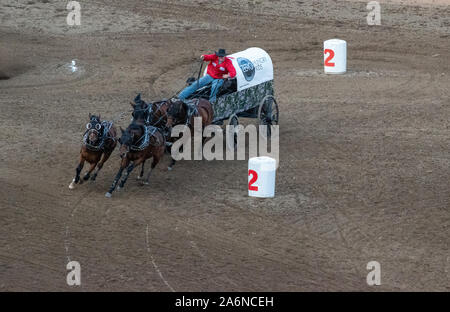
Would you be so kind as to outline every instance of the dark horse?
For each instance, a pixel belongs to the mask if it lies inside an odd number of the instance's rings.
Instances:
[[[142,184],[148,184],[150,175],[152,171],[164,155],[165,145],[165,138],[159,129],[155,127],[132,123],[127,128],[125,131],[121,128],[122,135],[119,141],[121,145],[120,152],[121,161],[119,170],[109,190],[105,195],[107,197],[111,197],[122,175],[123,170],[127,168],[125,175],[119,184],[118,189],[123,188],[130,174],[135,167],[142,163],[147,159],[153,157],[151,168],[147,175],[146,179]]]
[[[140,124],[151,125],[160,128],[164,128],[166,124],[167,120],[167,110],[170,104],[166,101],[161,101],[157,102],[147,103],[141,99],[141,95],[139,93],[134,100],[134,102],[129,102],[133,109],[132,115],[134,123]]]
[[[182,124],[189,125],[192,132],[193,128],[194,122],[194,117],[201,117],[202,121],[202,130],[207,126],[211,124],[213,120],[213,110],[210,102],[205,99],[201,98],[192,100],[189,108],[187,104],[181,101],[174,101],[176,102],[169,101],[169,107],[167,111],[167,118],[166,127],[170,130],[173,126]],[[176,161],[172,158],[168,169],[171,170]],[[193,112],[189,112],[190,109]]]
[[[167,111],[167,118],[166,127],[170,128],[175,125],[182,124],[189,124],[190,127],[193,127],[194,117],[202,117],[202,128],[203,128],[211,124],[213,119],[213,110],[210,102],[205,99],[201,98],[192,100],[193,110],[194,110],[192,114],[188,115],[188,109],[187,104],[179,100],[174,102],[169,101],[169,107]]]
[[[112,122],[101,121],[100,116],[97,116],[89,114],[90,121],[86,125],[87,129],[83,137],[83,143],[80,152],[80,159],[79,164],[76,169],[76,175],[72,182],[70,183],[69,188],[74,189],[76,183],[82,183],[90,178],[90,175],[97,165],[97,171],[92,175],[91,179],[93,182],[96,178],[103,165],[108,159],[118,143],[116,139],[117,134],[116,129]],[[81,180],[80,175],[85,162],[86,161],[91,165],[89,170]]]
[[[151,103],[147,103],[141,99],[141,95],[140,93],[135,97],[134,102],[129,102],[133,109],[132,116],[132,122],[141,125],[149,125],[157,127],[163,129],[163,134],[167,140],[169,136],[167,131],[165,131],[165,125],[167,121],[167,110],[169,105],[164,101]],[[138,175],[138,179],[142,178],[144,173],[145,159],[142,163],[141,170],[140,174]]]

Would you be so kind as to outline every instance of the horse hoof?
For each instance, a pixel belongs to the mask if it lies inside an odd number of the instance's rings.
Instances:
[[[148,181],[144,181],[143,180],[142,185],[149,185],[149,182]]]
[[[112,196],[113,195],[109,192],[108,191],[105,195],[106,198],[111,198]]]
[[[74,189],[75,187],[75,186],[74,182],[71,182],[69,186],[69,189]]]
[[[144,176],[137,176],[137,180],[141,180],[143,177]]]
[[[172,171],[174,169],[172,167],[168,167],[168,171]]]

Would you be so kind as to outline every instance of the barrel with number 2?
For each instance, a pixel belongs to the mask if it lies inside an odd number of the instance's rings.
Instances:
[[[332,39],[324,41],[324,70],[326,74],[342,74],[346,72],[347,62],[347,45],[346,41],[338,39]]]
[[[254,157],[249,159],[248,168],[248,194],[253,197],[268,198],[274,197],[275,191],[276,164],[276,160],[270,157],[264,156],[259,157]]]

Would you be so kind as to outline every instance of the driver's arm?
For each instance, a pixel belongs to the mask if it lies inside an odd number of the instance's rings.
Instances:
[[[231,60],[229,60],[226,64],[226,70],[227,68],[229,78],[233,78],[236,77],[236,71],[234,67],[234,65],[233,65]]]
[[[203,59],[203,61],[210,61],[214,60],[215,56],[215,54],[209,54],[211,55],[204,54],[206,55],[202,55]]]

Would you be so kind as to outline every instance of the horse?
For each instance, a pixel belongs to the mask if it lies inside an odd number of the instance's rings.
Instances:
[[[99,172],[114,150],[117,144],[117,134],[116,129],[112,122],[102,121],[100,115],[97,116],[89,114],[89,121],[86,126],[87,130],[83,136],[83,143],[80,152],[80,158],[79,163],[76,169],[76,173],[75,177],[69,185],[69,189],[74,189],[77,183],[81,184],[90,178],[94,182]],[[84,179],[80,179],[80,174],[83,168],[85,161],[86,161],[90,164],[90,168],[83,178]],[[92,172],[97,165],[97,169],[91,178],[90,176]]]
[[[170,136],[168,131],[164,128],[167,121],[167,111],[169,104],[165,101],[151,103],[147,103],[141,99],[141,95],[140,93],[135,97],[134,102],[130,102],[131,107],[133,108],[132,117],[132,123],[143,125],[151,125],[163,129],[163,134],[168,141]],[[141,167],[141,171],[137,178],[138,180],[142,179],[144,172],[145,160],[144,160]]]
[[[193,104],[193,110],[192,114],[188,114],[188,104],[180,100],[175,101],[169,100],[169,107],[167,111],[167,118],[166,127],[170,129],[175,125],[184,124],[188,124],[192,130],[194,121],[194,117],[202,117],[202,128],[204,128],[212,123],[213,117],[213,111],[211,103],[207,100],[203,98],[197,99],[191,100]]]
[[[194,117],[201,117],[202,121],[202,132],[205,127],[211,124],[213,119],[213,110],[210,102],[205,99],[201,98],[192,100],[192,103],[195,103],[195,106],[188,107],[186,103],[180,100],[174,101],[169,100],[169,107],[167,110],[167,121],[165,126],[166,126],[170,133],[173,126],[182,124],[189,125],[191,132],[193,131]],[[172,158],[168,169],[171,170],[174,165],[176,161]],[[189,113],[189,109],[194,110]]]
[[[157,102],[147,103],[141,99],[141,95],[139,93],[134,100],[134,102],[129,102],[133,109],[132,116],[133,117],[132,122],[140,124],[151,125],[160,128],[164,128],[167,121],[167,110],[169,106],[169,102],[164,100]]]
[[[152,171],[163,157],[165,149],[165,139],[159,128],[135,123],[131,123],[126,130],[120,129],[122,134],[119,140],[120,145],[120,156],[121,158],[120,167],[116,176],[109,190],[105,195],[108,198],[110,198],[120,179],[125,168],[127,169],[125,175],[119,184],[118,189],[123,188],[127,180],[129,175],[135,167],[142,163],[147,159],[153,157],[151,168],[147,175],[146,179],[142,184],[149,184],[149,178]]]

